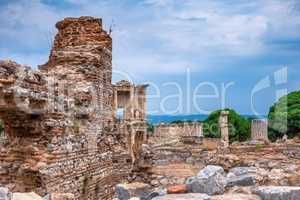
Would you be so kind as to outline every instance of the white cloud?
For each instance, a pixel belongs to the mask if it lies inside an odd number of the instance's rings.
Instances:
[[[250,56],[270,51],[269,46],[265,42],[266,38],[299,37],[300,12],[295,10],[296,0],[281,1],[277,0],[259,0],[248,2],[242,2],[231,5],[226,4],[222,1],[176,0],[148,0],[132,5],[123,1],[114,0],[102,1],[64,0],[75,5],[75,7],[63,8],[54,5],[44,4],[41,0],[31,1],[19,0],[18,3],[12,3],[0,8],[0,28],[1,43],[0,47],[8,49],[6,53],[0,53],[0,57],[15,55],[23,60],[28,54],[35,55],[25,61],[34,64],[41,60],[34,57],[40,54],[44,55],[44,51],[50,49],[49,38],[55,31],[54,26],[55,22],[67,16],[91,15],[103,18],[107,30],[113,19],[116,25],[113,32],[114,54],[114,62],[120,68],[128,70],[131,74],[146,74],[160,72],[170,74],[183,72],[188,65],[195,71],[210,69],[209,60],[234,56]],[[11,47],[7,41],[14,44]],[[41,48],[43,52],[38,52]]]
[[[174,74],[185,72],[187,68],[191,68],[195,67],[190,61],[171,58],[166,58],[166,57],[153,54],[144,54],[136,53],[134,59],[131,58],[135,55],[127,56],[123,56],[114,60],[114,68],[115,68],[124,72],[128,71],[131,72],[135,72],[135,74],[140,75],[146,74],[150,73],[150,74],[154,73],[159,74],[170,74],[170,73]],[[129,54],[124,54],[127,55]]]
[[[154,6],[163,7],[168,6],[174,4],[174,0],[145,0],[144,2],[147,6],[147,4],[150,5]]]

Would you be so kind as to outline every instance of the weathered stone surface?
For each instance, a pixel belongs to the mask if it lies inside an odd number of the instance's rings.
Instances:
[[[152,192],[145,198],[141,198],[141,200],[150,200],[156,197],[167,195],[167,191],[168,190],[159,188],[157,189]]]
[[[263,187],[258,187],[253,189],[252,192],[262,198],[262,200],[300,200],[300,187],[279,186],[261,186]]]
[[[9,200],[10,196],[10,193],[8,188],[0,187],[0,200]]]
[[[12,196],[11,200],[42,200],[42,197],[33,192],[29,193],[13,193]]]
[[[240,176],[239,176],[228,178],[227,179],[226,187],[241,186],[250,186],[255,184],[254,179],[252,176],[248,175],[242,175]]]
[[[177,185],[171,186],[167,188],[167,192],[168,194],[172,194],[187,193],[188,191],[188,189],[186,184],[180,184],[182,185]]]
[[[190,193],[186,194],[169,194],[167,195],[154,198],[152,199],[155,200],[211,200],[211,197],[205,194],[195,193]]]
[[[147,197],[151,192],[151,187],[147,184],[135,182],[136,183],[122,184],[118,184],[116,187],[116,194],[118,199],[121,200],[127,200],[133,197]]]
[[[224,170],[221,166],[209,165],[208,165],[197,174],[198,177],[208,177],[212,176],[216,174],[224,174]]]
[[[235,194],[252,194],[251,190],[252,189],[250,188],[254,186],[234,186],[235,187],[228,188],[226,191],[226,193]]]
[[[222,195],[212,196],[211,200],[260,200],[262,199],[258,196],[249,194],[226,194]]]
[[[223,194],[225,191],[226,179],[224,176],[224,169],[219,166],[209,165],[206,167],[197,174],[197,176],[189,178],[186,182],[188,189],[190,192],[199,193],[205,193],[210,195],[217,194]]]
[[[229,130],[228,126],[229,128],[228,119],[229,111],[223,110],[222,110],[219,117],[219,124],[221,135],[222,148],[226,148],[229,147]]]
[[[231,169],[230,168],[229,173],[233,173],[235,176],[239,176],[249,174],[247,173],[255,171],[255,168],[247,167],[235,167]]]
[[[172,164],[158,163],[160,164],[156,163],[152,166],[150,173],[151,171],[151,179],[154,179],[151,183],[152,185],[156,187],[158,186],[167,187],[171,185],[185,184],[186,177],[187,178],[193,176],[201,169],[201,166],[194,165],[190,164],[180,163],[176,164],[176,163]],[[168,157],[169,158],[173,161],[173,159],[174,159],[173,154]],[[176,154],[176,151],[172,153]],[[166,157],[169,155],[165,155]],[[158,159],[160,158],[156,158],[154,159]]]
[[[50,197],[50,200],[74,200],[75,198],[74,194],[66,193],[52,193]]]

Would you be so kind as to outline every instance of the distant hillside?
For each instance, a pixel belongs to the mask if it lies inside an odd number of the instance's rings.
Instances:
[[[189,121],[187,120],[194,121],[205,120],[207,117],[207,115],[195,114],[193,115],[147,115],[147,119],[149,123],[153,124],[164,123],[168,123],[179,120],[184,121]]]
[[[167,123],[168,123],[179,120],[184,121],[202,121],[206,119],[208,115],[198,114],[193,114],[189,115],[147,115],[147,121],[152,124]],[[255,117],[256,116],[246,115],[241,115],[244,116],[246,118],[265,118],[265,116]]]

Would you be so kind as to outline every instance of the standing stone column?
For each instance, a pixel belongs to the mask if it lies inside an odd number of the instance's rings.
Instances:
[[[194,136],[201,137],[203,137],[203,133],[202,124],[198,122],[194,122]]]
[[[254,142],[268,142],[268,120],[264,119],[253,119],[251,123],[251,141]]]
[[[219,119],[219,125],[221,133],[221,137],[222,147],[227,148],[229,147],[229,134],[228,123],[228,119],[229,111],[221,111]]]

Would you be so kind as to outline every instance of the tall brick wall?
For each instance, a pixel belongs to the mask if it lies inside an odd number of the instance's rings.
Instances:
[[[58,33],[55,38],[54,44],[48,62],[37,71],[33,71],[26,67],[10,61],[0,61],[0,116],[5,125],[5,130],[8,140],[0,146],[0,185],[4,185],[17,192],[34,191],[42,195],[53,192],[73,193],[77,199],[112,199],[114,192],[114,185],[126,178],[131,168],[131,158],[128,152],[127,136],[123,134],[122,125],[114,120],[112,108],[112,101],[113,90],[111,81],[112,67],[112,41],[110,37],[102,28],[102,23],[100,19],[89,17],[82,17],[78,18],[67,18],[57,23]]]

